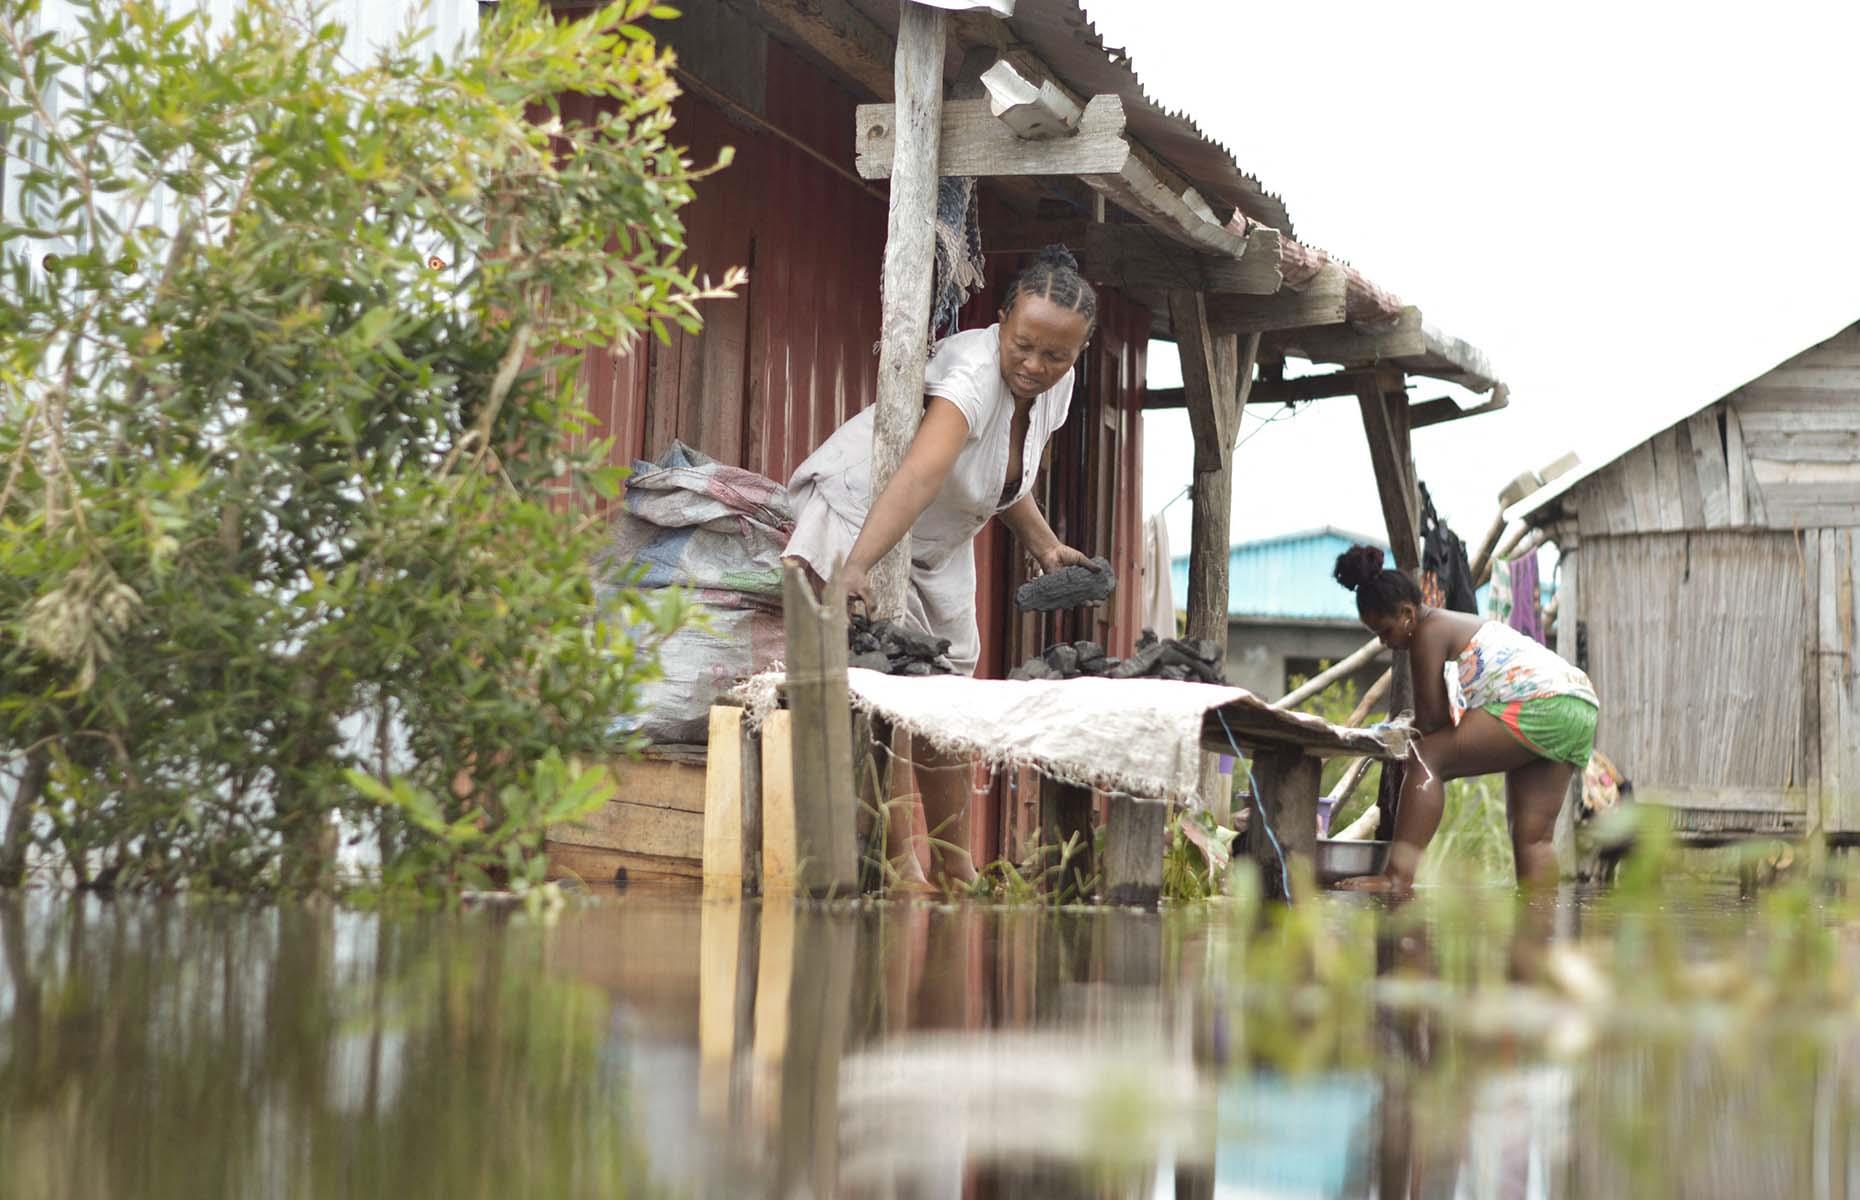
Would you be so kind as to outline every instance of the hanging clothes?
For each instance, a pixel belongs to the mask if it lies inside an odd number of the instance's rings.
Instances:
[[[931,334],[932,341],[955,332],[960,308],[985,284],[985,269],[975,179],[970,177],[943,177],[939,179],[934,229],[935,234]]]
[[[1502,557],[1495,557],[1492,561],[1492,569],[1487,594],[1485,615],[1490,619],[1506,625],[1510,625],[1513,606],[1510,561]]]
[[[1140,628],[1154,629],[1162,637],[1174,636],[1176,628],[1176,607],[1173,594],[1171,557],[1166,522],[1161,512],[1146,518],[1143,528],[1140,566]]]
[[[1511,627],[1540,643],[1546,641],[1542,617],[1537,556],[1533,551],[1513,560],[1510,565],[1511,611],[1508,623]]]
[[[1478,613],[1478,602],[1466,549],[1462,540],[1439,518],[1425,484],[1420,484],[1422,500],[1421,529],[1423,540],[1420,583],[1424,600],[1431,605],[1461,612]]]

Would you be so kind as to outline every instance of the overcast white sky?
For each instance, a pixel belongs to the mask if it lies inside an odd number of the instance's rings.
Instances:
[[[1484,349],[1513,391],[1509,410],[1417,432],[1416,464],[1448,520],[1471,542],[1491,520],[1502,484],[1571,450],[1600,462],[1860,316],[1860,2],[1677,3],[1577,0],[1529,6],[1466,0],[1425,4],[1311,0],[1267,10],[1226,0],[1082,0],[1109,46],[1124,45],[1154,98],[1188,112],[1288,206],[1300,238],[1342,257],[1424,312],[1429,322]],[[1240,540],[1329,523],[1379,534],[1383,528],[1355,402],[1348,399],[1318,402],[1256,434],[1237,454],[1233,539]],[[1187,419],[1170,412],[1145,419],[1144,504],[1153,513],[1188,483]],[[1169,508],[1172,548],[1188,548],[1189,504]],[[1172,347],[1159,346],[1151,380],[1172,384]],[[1411,396],[1428,400],[1449,390],[1421,379]]]

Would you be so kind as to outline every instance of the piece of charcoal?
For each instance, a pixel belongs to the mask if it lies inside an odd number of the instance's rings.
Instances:
[[[1189,669],[1177,664],[1168,664],[1160,667],[1157,672],[1157,677],[1174,681],[1187,681],[1189,677]]]
[[[933,674],[933,669],[929,663],[921,660],[914,660],[906,663],[897,673],[904,676],[927,676]]]
[[[947,674],[955,674],[956,670],[952,662],[944,655],[939,655],[931,661],[931,665],[936,673]]]
[[[891,622],[879,622],[883,629],[880,635],[891,652],[895,654],[905,654],[927,662],[941,654],[947,654],[950,647],[950,641]]]
[[[1224,650],[1217,642],[1206,639],[1184,640],[1180,643],[1184,649],[1206,663],[1219,665],[1224,659]]]
[[[1106,676],[1121,665],[1122,660],[1116,657],[1106,657],[1092,662],[1087,673],[1097,676]]]
[[[1010,673],[1009,678],[1017,680],[1049,680],[1055,678],[1055,674],[1044,659],[1035,657],[1029,660],[1020,667]]]
[[[1116,576],[1108,561],[1100,557],[1092,559],[1090,565],[1074,564],[1043,575],[1023,585],[1017,590],[1015,599],[1018,609],[1029,611],[1049,611],[1085,607],[1101,604],[1116,590]]]
[[[1108,669],[1105,673],[1108,678],[1132,678],[1151,675],[1163,656],[1163,646],[1159,643],[1153,642],[1147,646],[1141,646],[1136,654],[1123,660],[1117,667]]]
[[[1050,667],[1058,674],[1065,677],[1075,676],[1079,669],[1079,654],[1073,646],[1061,643],[1047,650],[1043,657]]]
[[[1073,644],[1081,664],[1097,659],[1105,658],[1105,650],[1102,645],[1091,641],[1080,641]]]
[[[882,652],[873,650],[853,655],[848,661],[849,668],[859,668],[877,671],[883,673],[890,673],[891,665],[889,658]]]
[[[1155,630],[1146,627],[1142,630],[1136,645],[1136,649],[1141,651],[1157,644],[1159,640]]]

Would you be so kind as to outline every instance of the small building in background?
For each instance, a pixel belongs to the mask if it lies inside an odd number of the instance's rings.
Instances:
[[[1860,332],[1858,324],[1822,340],[1610,461],[1558,481],[1518,504],[1511,513],[1550,533],[1562,551],[1561,647],[1590,674],[1602,701],[1596,745],[1634,782],[1637,800],[1671,806],[1678,832],[1699,840],[1820,830],[1840,841],[1860,836],[1860,605]]]
[[[1227,681],[1271,699],[1288,692],[1293,676],[1313,676],[1326,664],[1343,659],[1360,648],[1369,636],[1356,613],[1354,596],[1331,578],[1336,558],[1351,545],[1364,542],[1388,550],[1386,540],[1328,527],[1235,544],[1230,548],[1227,653]],[[1354,677],[1358,697],[1389,667],[1386,651],[1360,669]],[[1179,603],[1187,594],[1188,556],[1172,559],[1173,589]]]

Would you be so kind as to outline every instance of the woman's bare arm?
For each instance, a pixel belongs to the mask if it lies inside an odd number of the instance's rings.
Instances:
[[[895,475],[870,509],[845,565],[845,582],[848,595],[857,595],[869,602],[866,577],[874,564],[896,546],[939,493],[969,433],[968,421],[953,403],[940,397],[927,397],[925,414]]]
[[[1090,559],[1075,549],[1064,545],[1053,531],[1030,493],[1000,512],[1000,517],[1021,544],[1036,559],[1043,571],[1052,572],[1074,563],[1088,563]]]
[[[1409,651],[1415,701],[1415,726],[1423,734],[1448,727],[1452,721],[1444,674],[1446,655],[1453,632],[1450,622],[1436,619],[1428,622],[1417,630]]]

